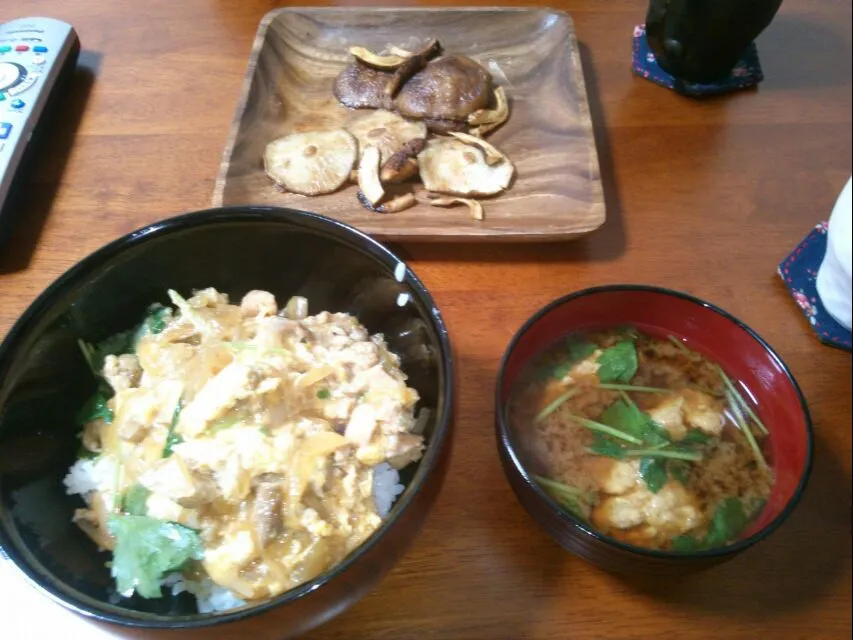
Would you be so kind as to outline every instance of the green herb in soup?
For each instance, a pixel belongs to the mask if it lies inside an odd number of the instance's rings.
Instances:
[[[541,487],[562,507],[608,536],[642,547],[685,552],[724,546],[735,541],[761,510],[771,491],[775,476],[767,458],[768,432],[757,412],[722,368],[673,337],[655,338],[628,326],[573,334],[553,346],[528,366],[510,400],[510,417],[518,444]]]

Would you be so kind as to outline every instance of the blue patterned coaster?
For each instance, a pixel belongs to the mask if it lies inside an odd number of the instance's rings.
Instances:
[[[837,322],[826,310],[817,294],[816,285],[817,273],[825,255],[827,246],[827,221],[818,224],[778,267],[777,272],[819,339],[826,344],[843,349],[850,350],[853,343],[851,332]]]
[[[636,75],[685,95],[695,97],[732,92],[753,86],[764,80],[755,43],[751,43],[741,60],[737,64],[728,78],[718,83],[709,84],[691,83],[675,78],[660,67],[657,62],[654,53],[650,50],[646,38],[645,24],[634,28],[633,43],[632,70]]]

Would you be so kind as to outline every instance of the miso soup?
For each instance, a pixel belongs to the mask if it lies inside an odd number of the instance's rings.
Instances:
[[[573,333],[532,360],[513,391],[509,406],[509,418],[516,444],[536,482],[563,507],[601,533],[630,544],[651,549],[682,551],[716,548],[732,543],[761,511],[774,482],[768,432],[748,398],[720,366],[674,338],[650,336],[629,327]]]

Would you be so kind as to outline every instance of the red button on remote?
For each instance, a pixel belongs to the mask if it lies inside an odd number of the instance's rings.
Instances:
[[[30,50],[28,45],[18,45],[15,47],[15,51],[21,52]]]

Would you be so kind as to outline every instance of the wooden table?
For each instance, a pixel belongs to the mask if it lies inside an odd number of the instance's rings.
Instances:
[[[630,31],[645,16],[643,0],[568,0],[554,4],[572,13],[580,39],[610,218],[603,229],[575,243],[534,246],[407,246],[400,248],[437,298],[452,332],[459,364],[457,437],[448,482],[423,531],[408,555],[373,594],[311,636],[317,640],[583,638],[850,638],[851,626],[851,355],[820,345],[774,273],[777,263],[830,210],[851,170],[851,6],[849,0],[790,0],[758,43],[766,78],[758,91],[696,103],[630,75]],[[561,551],[520,509],[500,470],[493,437],[492,390],[498,359],[514,331],[533,311],[560,294],[592,285],[622,282],[652,283],[685,290],[719,304],[752,326],[780,351],[805,391],[815,422],[816,454],[811,483],[798,509],[770,539],[726,565],[681,581],[626,584]],[[0,259],[0,336],[34,297],[66,268],[107,241],[161,217],[207,207],[257,23],[277,3],[260,0],[29,0],[25,3],[3,2],[0,20],[16,17],[14,11],[65,19],[77,27],[84,49],[68,106],[37,166],[14,248]]]

